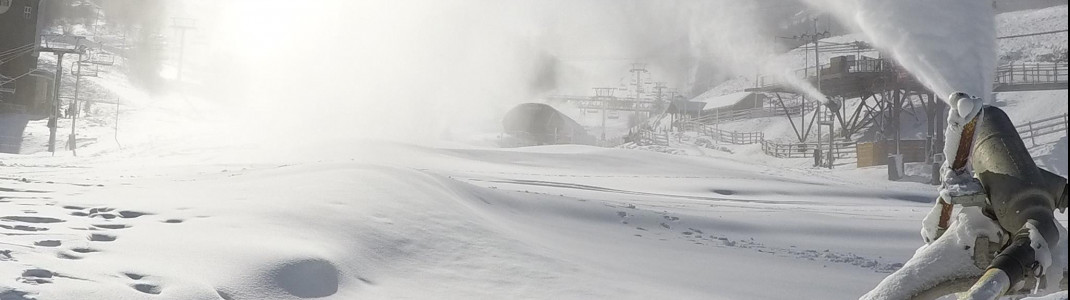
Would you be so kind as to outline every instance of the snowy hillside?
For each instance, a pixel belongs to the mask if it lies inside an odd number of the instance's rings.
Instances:
[[[1016,62],[1046,62],[1067,61],[1067,32],[1005,39],[999,41],[1000,64],[1004,64]],[[997,15],[997,35],[1003,37],[1030,34],[1051,31],[1066,30],[1068,25],[1068,9],[1066,5],[1041,9],[1005,13]]]

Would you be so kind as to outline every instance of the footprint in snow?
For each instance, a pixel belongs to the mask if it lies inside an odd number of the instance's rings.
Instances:
[[[64,220],[60,219],[45,217],[21,216],[5,216],[0,218],[0,220],[5,221],[10,221],[28,223],[56,223],[65,222]]]
[[[146,215],[151,215],[151,213],[125,210],[118,211],[114,208],[106,207],[101,207],[91,208],[87,211],[83,208],[75,206],[67,206],[66,209],[77,210],[70,213],[70,215],[83,217],[96,218],[102,218],[108,220],[119,218],[129,219],[130,218],[137,218]]]
[[[133,282],[129,284],[130,287],[142,293],[154,295],[159,295],[162,291],[162,286],[143,281],[144,278],[145,280],[148,276],[141,274],[129,272],[122,273],[122,275],[129,279],[133,281]]]
[[[135,280],[140,280],[146,277],[147,276],[135,273],[125,272],[127,273],[123,273],[123,275],[130,279]]]
[[[89,236],[89,240],[91,241],[100,242],[109,242],[114,241],[118,238],[116,236],[107,234],[98,234],[94,233]]]
[[[92,248],[84,247],[80,247],[78,248],[74,248],[70,250],[77,253],[85,254],[99,252],[99,250]]]
[[[157,285],[145,283],[138,283],[131,286],[135,289],[140,292],[148,294],[157,295],[162,292],[162,288]]]
[[[131,227],[131,226],[123,224],[95,224],[91,226],[103,229],[110,229],[114,230],[119,229],[123,229]]]
[[[72,260],[79,260],[83,258],[82,256],[74,255],[75,254],[64,253],[60,252],[62,253],[57,254],[57,257],[61,259]]]
[[[715,189],[711,191],[713,192],[722,195],[729,196],[734,195],[737,193],[735,191],[729,190],[719,189]]]
[[[11,230],[26,231],[34,232],[41,231],[45,231],[49,230],[48,228],[38,227],[23,225],[6,225],[0,224],[0,228]]]
[[[62,242],[58,240],[41,240],[43,241],[38,241],[34,243],[35,246],[46,247],[56,247],[61,246]]]
[[[18,281],[28,284],[43,284],[52,283],[53,276],[56,274],[48,270],[42,269],[29,269],[24,271]]]

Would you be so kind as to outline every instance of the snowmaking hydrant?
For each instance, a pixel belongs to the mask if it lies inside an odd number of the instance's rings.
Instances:
[[[961,93],[954,93],[949,97],[950,111],[944,152],[946,159],[941,170],[940,198],[923,223],[922,235],[927,243],[932,243],[948,229],[954,205],[977,207],[1003,231],[1002,238],[992,242],[999,251],[989,262],[981,279],[965,294],[959,295],[963,299],[995,299],[1031,278],[1037,278],[1048,272],[1063,272],[1062,268],[1053,271],[1051,248],[1059,244],[1060,234],[1054,215],[1055,210],[1065,211],[1067,207],[1067,179],[1039,168],[1030,155],[1013,123],[1001,109],[983,105],[982,99]]]

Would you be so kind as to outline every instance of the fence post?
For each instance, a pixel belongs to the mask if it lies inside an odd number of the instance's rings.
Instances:
[[[1028,124],[1031,142],[1032,142],[1033,146],[1036,146],[1037,144],[1035,140],[1036,135],[1037,135],[1035,131],[1034,133],[1034,128],[1033,123],[1031,120]]]
[[[1012,62],[1009,66],[1009,71],[1010,79],[1008,82],[1008,84],[1013,84],[1014,80],[1014,63]]]
[[[1052,78],[1051,82],[1054,83],[1058,82],[1058,63],[1054,63],[1052,66],[1052,74],[1053,78]]]

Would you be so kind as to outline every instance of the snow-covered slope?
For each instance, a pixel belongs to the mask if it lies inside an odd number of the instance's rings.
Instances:
[[[930,192],[900,192],[884,187],[859,188],[852,184],[717,159],[680,157],[637,151],[573,147],[534,148],[523,152],[491,150],[435,149],[361,142],[353,144],[252,151],[242,149],[117,161],[107,157],[79,160],[5,156],[3,188],[3,251],[0,278],[14,279],[0,286],[43,299],[75,299],[95,294],[94,299],[140,299],[152,294],[164,299],[291,299],[330,295],[336,299],[369,298],[602,298],[779,299],[800,295],[813,299],[860,295],[904,259],[921,242],[912,233]],[[778,289],[755,289],[753,282],[777,282]],[[300,152],[317,153],[313,159],[291,155]]]
[[[858,297],[899,266],[921,242],[914,232],[934,193],[924,185],[843,179],[818,171],[765,167],[724,158],[674,156],[641,151],[572,146],[539,147],[520,150],[436,149],[370,141],[336,142],[298,146],[195,148],[180,152],[121,159],[112,154],[85,159],[3,156],[2,196],[0,278],[13,279],[0,285],[8,294],[47,299],[292,299],[326,296],[330,299],[389,298],[492,299],[496,298],[613,299],[841,299]]]
[[[1059,61],[1066,62],[1068,34],[1064,31],[1056,33],[1024,37],[1010,38],[999,40],[999,47],[1000,63],[1004,64],[1016,62],[1054,62]],[[997,15],[997,36],[1005,37],[1051,31],[1066,30],[1068,25],[1068,9],[1066,5],[1062,5],[1048,8],[1005,13]]]

